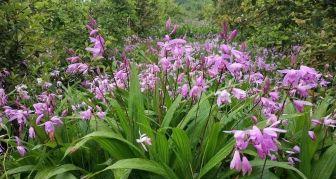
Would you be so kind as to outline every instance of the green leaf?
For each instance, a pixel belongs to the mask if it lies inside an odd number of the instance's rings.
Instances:
[[[48,168],[38,172],[35,177],[35,179],[48,179],[55,176],[66,172],[73,171],[77,171],[86,172],[83,169],[76,166],[72,164],[67,164],[59,166],[52,168]]]
[[[5,178],[7,174],[8,175],[11,175],[20,173],[33,171],[36,170],[36,166],[32,165],[25,165],[23,166],[22,166],[15,168],[9,170],[1,176],[1,178]]]
[[[178,174],[179,174],[186,176],[181,178],[188,178],[192,177],[192,174],[190,170],[190,166],[192,161],[192,156],[190,140],[189,140],[188,136],[184,130],[178,128],[174,128],[173,131],[172,138],[175,145],[174,146],[174,151],[176,156],[177,156],[179,168],[178,169],[180,170]]]
[[[171,121],[173,117],[175,112],[179,105],[181,101],[182,97],[180,94],[175,100],[168,110],[164,118],[161,126],[164,127],[169,127]]]
[[[92,140],[98,143],[108,152],[114,157],[118,159],[120,159],[132,157],[143,156],[143,152],[137,147],[130,142],[122,138],[116,134],[111,132],[105,131],[96,131],[85,136],[78,142],[73,146],[68,148],[65,153],[64,157],[68,155],[74,151],[85,145],[88,141]]]
[[[221,126],[219,122],[215,123],[210,127],[209,135],[207,135],[204,146],[202,146],[204,151],[203,154],[202,160],[202,164],[208,162],[211,157],[215,154],[218,141],[219,134],[221,133]]]
[[[205,175],[206,174],[223,160],[229,155],[233,148],[235,143],[234,140],[231,140],[220,150],[205,164],[203,168],[201,168],[199,175],[197,178],[199,179]]]
[[[312,178],[326,178],[324,179],[330,178],[330,176],[334,170],[336,165],[336,144],[330,146],[327,150],[318,161],[314,167],[313,175]]]
[[[128,105],[130,113],[129,114],[132,121],[137,123],[138,125],[139,123],[139,128],[142,133],[146,133],[148,136],[153,137],[152,130],[151,130],[149,121],[146,117],[144,111],[145,111],[144,107],[143,96],[140,90],[140,86],[139,81],[137,69],[135,65],[132,65],[131,72],[130,87],[129,92]],[[139,131],[134,131],[135,134]],[[134,128],[133,128],[135,130],[139,130]]]
[[[164,164],[168,164],[169,160],[169,146],[168,141],[165,135],[165,130],[161,129],[157,132],[156,139],[153,143],[153,144],[155,147],[155,154],[157,161],[159,161]]]
[[[307,177],[300,171],[294,167],[290,165],[286,162],[279,162],[275,161],[267,160],[265,166],[265,167],[269,168],[273,167],[277,167],[281,168],[295,171],[296,173],[304,179],[307,179]],[[264,161],[262,160],[252,160],[254,161],[250,161],[251,166],[254,167],[262,167],[264,165]]]
[[[311,173],[311,161],[315,152],[316,147],[317,145],[314,146],[313,142],[310,138],[308,134],[309,128],[310,130],[310,125],[311,121],[308,113],[304,113],[306,114],[298,118],[297,122],[300,123],[301,129],[300,141],[301,143],[300,148],[301,146],[300,159],[301,161],[299,165],[300,170],[308,177],[310,177]]]
[[[196,112],[198,108],[199,108],[197,103],[196,103],[184,118],[179,124],[178,126],[180,129],[184,129],[187,125],[193,118],[194,117],[196,116]],[[198,103],[200,103],[199,106],[201,106],[205,104],[206,103],[208,103],[208,100],[207,99],[213,94],[210,94],[207,96],[202,97],[201,101]]]
[[[117,161],[117,162],[110,166],[104,169],[104,170],[117,169],[134,169],[146,171],[154,173],[169,179],[176,179],[178,178],[172,170],[167,169],[158,163],[157,162],[145,159],[137,158],[134,158],[130,159],[125,159]]]
[[[122,108],[118,102],[114,99],[109,98],[109,101],[120,123],[120,125],[124,131],[128,140],[133,140],[132,130],[131,127],[130,122],[127,115],[125,114],[125,110],[123,109]]]
[[[68,173],[61,173],[63,174],[59,174],[54,178],[57,179],[76,179],[76,176],[72,175],[74,174]]]
[[[326,97],[317,107],[313,115],[314,117],[314,118],[318,119],[326,116],[329,105],[334,101],[332,97],[328,96],[330,97]]]
[[[114,169],[114,175],[115,179],[128,179],[129,176],[132,170],[130,169]]]

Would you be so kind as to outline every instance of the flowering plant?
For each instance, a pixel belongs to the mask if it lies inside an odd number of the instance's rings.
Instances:
[[[22,176],[33,175],[37,178],[50,178],[56,176],[68,176],[90,178],[113,177],[147,178],[156,175],[166,178],[230,178],[241,175],[292,177],[312,178],[323,175],[328,178],[334,172],[327,165],[336,164],[335,154],[336,150],[334,128],[336,124],[334,100],[330,95],[330,81],[315,69],[302,65],[297,68],[281,69],[267,59],[260,56],[252,56],[246,44],[238,45],[232,42],[238,34],[237,30],[229,31],[226,25],[216,38],[208,40],[204,43],[189,43],[187,39],[174,37],[179,26],[173,25],[170,19],[166,23],[167,35],[160,41],[146,43],[148,50],[143,53],[154,58],[143,61],[129,58],[135,49],[128,48],[123,51],[111,51],[105,47],[105,40],[99,32],[97,22],[91,18],[87,27],[92,45],[86,48],[87,54],[80,55],[71,50],[67,59],[68,67],[52,72],[50,81],[36,80],[43,92],[35,96],[26,85],[19,85],[12,93],[0,88],[1,126],[5,134],[0,138],[3,143],[1,149],[4,166],[4,176],[18,175]]]

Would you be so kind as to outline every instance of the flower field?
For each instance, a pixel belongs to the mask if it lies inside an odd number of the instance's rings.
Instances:
[[[312,67],[298,59],[302,46],[293,46],[290,53],[284,53],[275,49],[252,46],[237,40],[241,32],[224,22],[216,33],[205,38],[190,38],[179,35],[180,25],[170,18],[164,22],[164,36],[156,38],[130,38],[123,48],[110,48],[111,39],[104,36],[98,20],[90,16],[82,34],[89,40],[79,49],[66,49],[66,57],[60,66],[42,62],[34,75],[22,77],[13,87],[6,86],[13,78],[14,73],[4,67],[0,74],[0,140],[1,178],[35,178],[39,179],[60,178],[114,178],[118,179],[131,178],[203,179],[210,178],[283,178],[324,179],[336,177],[336,106],[334,69],[327,63],[322,68]]]

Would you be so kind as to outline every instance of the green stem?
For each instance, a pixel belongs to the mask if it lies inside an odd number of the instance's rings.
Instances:
[[[267,158],[266,156],[263,164],[263,167],[261,173],[260,179],[264,178],[263,177],[264,170],[266,165]]]

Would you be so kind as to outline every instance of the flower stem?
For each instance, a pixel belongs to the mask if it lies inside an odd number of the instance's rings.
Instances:
[[[266,156],[263,164],[263,167],[261,173],[260,179],[264,178],[263,177],[263,175],[266,163],[267,159],[267,158]]]

